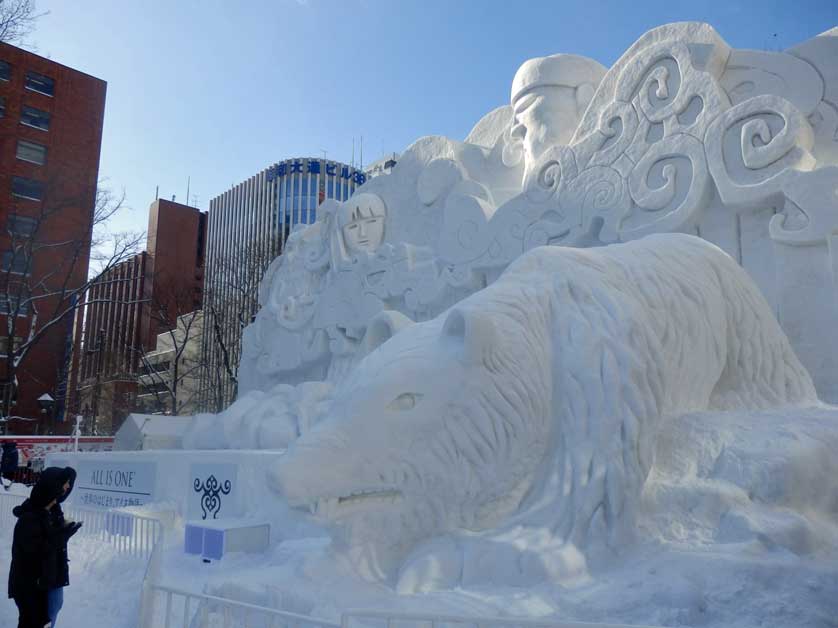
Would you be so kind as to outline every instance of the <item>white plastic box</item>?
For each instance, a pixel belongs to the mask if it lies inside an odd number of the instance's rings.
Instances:
[[[221,519],[209,521],[200,520],[187,522],[185,527],[184,550],[187,554],[200,555],[207,560],[220,560],[224,554],[231,552],[245,552],[256,553],[263,552],[268,548],[270,541],[270,523],[255,522],[238,519]]]

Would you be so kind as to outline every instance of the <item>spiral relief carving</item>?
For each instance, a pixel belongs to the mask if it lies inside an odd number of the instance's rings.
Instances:
[[[804,117],[791,103],[777,96],[763,95],[750,99],[723,112],[709,127],[704,141],[712,175],[723,201],[732,205],[750,207],[768,202],[771,196],[780,193],[794,171],[808,171],[814,167],[814,159],[809,151],[813,142],[811,129]]]
[[[540,157],[534,169],[527,175],[523,185],[524,193],[529,200],[538,204],[546,202],[552,197],[557,196],[563,182],[576,176],[577,171],[574,152],[569,146],[553,146]]]
[[[596,131],[568,146],[556,146],[547,151],[525,181],[524,190],[530,202],[546,206],[543,211],[560,210],[561,221],[542,218],[529,226],[524,249],[532,243],[559,238],[568,239],[575,233],[587,231],[595,217],[604,225],[598,237],[603,242],[631,239],[658,230],[679,230],[687,228],[695,221],[712,188],[702,139],[710,120],[724,109],[726,98],[714,79],[694,67],[688,45],[678,42],[662,42],[641,51],[629,61],[616,80],[615,99],[600,112]],[[760,145],[749,154],[755,162],[767,157]]]
[[[570,213],[571,208],[576,209],[574,224],[588,232],[594,218],[602,218],[603,226],[598,236],[604,242],[615,242],[618,238],[618,229],[621,221],[631,208],[631,200],[626,183],[620,174],[612,168],[598,166],[586,170],[567,185],[567,189],[562,199],[563,206]]]
[[[705,204],[710,187],[710,178],[702,143],[689,135],[675,135],[654,144],[630,174],[629,187],[632,198],[642,212],[648,215],[657,214],[647,218],[636,212],[634,217],[638,220],[629,228],[624,229],[622,233],[630,237],[638,237],[654,231],[680,230],[690,224]],[[655,167],[665,161],[660,169],[663,184],[656,187],[649,184],[650,175]]]
[[[695,231],[717,188],[722,203],[733,211],[779,208],[781,213],[771,224],[771,236],[786,242],[803,242],[822,237],[829,228],[805,195],[796,188],[799,175],[813,168],[812,133],[804,115],[788,101],[774,95],[758,95],[733,106],[721,83],[731,50],[712,37],[691,41],[659,40],[620,60],[600,86],[598,94],[608,94],[608,100],[593,98],[597,106],[587,111],[573,143],[549,147],[526,172],[522,194],[498,208],[484,224],[486,237],[459,243],[471,252],[464,265],[501,266],[534,246],[557,244],[575,246],[631,240],[654,232]],[[801,229],[798,222],[785,222],[782,206],[787,201],[810,221]],[[830,207],[834,199],[817,200],[819,204]]]
[[[588,167],[600,165],[606,166],[611,164],[622,155],[631,143],[638,129],[638,117],[635,108],[630,104],[623,102],[613,102],[602,113],[597,131],[602,137],[601,142],[595,146],[597,152],[585,159],[580,158],[579,162],[584,162]]]

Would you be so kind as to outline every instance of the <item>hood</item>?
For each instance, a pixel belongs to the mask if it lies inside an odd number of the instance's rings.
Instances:
[[[62,469],[63,472],[61,478],[60,486],[63,487],[64,483],[69,482],[69,488],[62,496],[58,498],[58,503],[63,503],[69,496],[72,492],[77,475],[76,471],[71,467],[66,467]]]
[[[57,499],[59,503],[65,500],[70,491],[64,494],[63,485],[69,481],[72,488],[76,475],[75,470],[69,467],[62,468],[58,467],[49,467],[43,471],[38,481],[32,488],[29,499],[13,509],[13,514],[18,517],[25,512],[43,509],[51,502]]]
[[[13,509],[13,513],[16,517],[20,517],[23,513],[28,512],[44,510],[51,501],[56,498],[56,491],[51,482],[42,482],[43,477],[31,489],[30,497],[21,504]]]
[[[16,449],[17,445],[16,442],[10,441],[3,441],[2,446],[3,450],[9,450]]]

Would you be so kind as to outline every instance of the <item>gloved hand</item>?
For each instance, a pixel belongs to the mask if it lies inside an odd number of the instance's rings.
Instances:
[[[64,527],[63,531],[66,538],[68,539],[74,535],[82,526],[83,522],[70,522]]]

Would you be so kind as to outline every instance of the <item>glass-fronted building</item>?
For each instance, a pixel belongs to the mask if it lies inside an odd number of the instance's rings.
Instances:
[[[204,296],[203,364],[206,371],[202,378],[202,406],[216,411],[232,402],[237,392],[232,371],[237,369],[240,356],[240,342],[243,326],[256,314],[259,284],[266,268],[282,251],[283,244],[296,225],[316,222],[318,205],[327,199],[347,200],[366,180],[366,173],[349,165],[321,158],[291,158],[274,164],[211,200],[208,215]]]
[[[364,172],[347,165],[323,159],[291,159],[276,164],[265,171],[265,184],[272,187],[268,193],[276,195],[276,217],[283,243],[294,226],[301,223],[309,224],[316,221],[316,207],[326,199],[334,198],[340,201],[348,199],[357,187],[365,183],[366,177]]]

